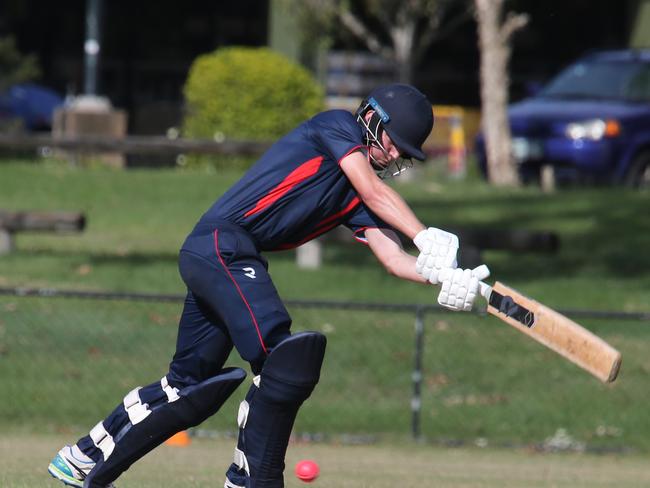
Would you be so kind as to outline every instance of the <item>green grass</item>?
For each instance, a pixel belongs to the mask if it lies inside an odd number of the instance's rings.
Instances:
[[[486,442],[492,446],[539,445],[562,429],[589,448],[650,450],[650,423],[647,416],[650,331],[647,323],[595,320],[582,322],[621,350],[625,361],[619,381],[608,387],[490,316],[444,313],[427,315],[422,423],[424,437],[431,442]],[[88,216],[88,228],[80,235],[19,234],[15,253],[0,257],[0,286],[46,286],[77,289],[183,293],[176,267],[176,251],[199,216],[238,176],[236,172],[125,171],[73,168],[60,164],[25,164],[0,162],[0,209],[81,210]],[[650,243],[649,194],[610,189],[584,189],[544,194],[533,188],[502,191],[476,181],[462,182],[446,181],[435,168],[425,172],[413,183],[395,183],[425,223],[441,227],[522,228],[558,231],[562,244],[557,255],[488,251],[483,254],[495,277],[558,309],[648,311],[650,303]],[[107,302],[0,297],[0,389],[11,401],[0,402],[0,426],[8,432],[65,431],[79,436],[133,387],[156,380],[164,372],[172,352],[180,304]],[[410,431],[410,399],[414,316],[407,314],[290,308],[296,329],[320,330],[328,334],[329,346],[321,383],[302,412],[296,428],[335,439],[341,432],[378,435],[384,439],[407,438]],[[269,254],[271,274],[284,298],[434,303],[436,290],[396,280],[384,273],[366,247],[352,242],[348,245],[327,244],[324,267],[316,272],[297,269],[293,252]],[[243,387],[207,426],[231,431],[237,403],[244,394]]]
[[[203,212],[240,174],[224,171],[214,173],[167,170],[119,171],[99,168],[91,170],[52,163],[32,165],[0,162],[0,208],[83,211],[88,217],[88,228],[81,235],[18,234],[16,253],[0,258],[0,285],[42,285],[94,289],[175,292],[183,290],[176,268],[176,254],[185,236]],[[535,189],[499,190],[475,181],[467,183],[436,179],[436,169],[426,171],[412,183],[395,183],[421,218],[428,225],[502,229],[523,228],[558,232],[562,244],[558,254],[487,252],[483,255],[495,278],[520,288],[539,299],[560,308],[586,307],[621,310],[647,310],[650,293],[650,221],[647,217],[650,194],[618,190],[588,189],[544,194]],[[295,298],[366,299],[431,302],[431,289],[392,279],[381,269],[364,245],[331,245],[326,248],[326,266],[317,272],[297,271],[291,251],[270,254],[272,276],[284,297]]]
[[[455,441],[471,444],[481,439],[493,446],[541,445],[561,428],[589,449],[650,451],[647,420],[647,395],[644,388],[650,367],[644,353],[648,335],[644,324],[625,324],[625,331],[593,321],[586,323],[625,353],[625,366],[619,382],[607,387],[529,339],[488,316],[433,313],[426,317],[426,326],[421,427],[424,438],[437,443]],[[36,298],[0,297],[1,388],[7,400],[0,403],[0,424],[5,432],[71,432],[73,437],[83,435],[133,387],[150,383],[163,376],[172,353],[180,304]],[[343,433],[385,439],[408,439],[411,432],[411,375],[413,360],[412,314],[357,312],[351,322],[349,311],[291,308],[297,329],[320,330],[328,335],[328,350],[320,384],[302,411],[295,430],[335,440]],[[218,414],[202,427],[232,433],[238,404],[247,390],[242,386]],[[228,364],[242,366],[235,354]]]
[[[607,488],[638,488],[650,485],[650,471],[646,458],[639,456],[598,456],[579,454],[542,454],[524,450],[458,449],[441,449],[423,445],[401,444],[361,446],[291,443],[287,455],[285,478],[287,488],[306,486],[293,476],[293,467],[300,459],[314,459],[319,463],[320,475],[313,485],[322,488],[419,488],[424,487],[449,488]],[[120,488],[151,488],[155,487],[176,488],[221,486],[225,471],[232,458],[233,440],[213,439],[195,439],[187,448],[162,446],[137,463],[118,480]],[[5,488],[59,488],[63,486],[47,474],[47,464],[66,439],[62,436],[0,436],[0,485]]]

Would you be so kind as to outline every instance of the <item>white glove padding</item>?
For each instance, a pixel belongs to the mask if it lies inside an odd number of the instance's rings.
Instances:
[[[417,234],[413,242],[420,251],[416,265],[416,272],[433,284],[437,284],[441,281],[438,276],[440,269],[450,268],[455,269],[457,266],[456,256],[459,245],[459,241],[456,235],[430,226],[429,228],[421,231]]]
[[[440,305],[455,311],[471,311],[475,299],[479,291],[479,281],[488,277],[490,273],[486,265],[481,265],[473,270],[467,269],[444,269],[439,272],[439,278],[441,282],[441,290],[438,296],[438,302]]]

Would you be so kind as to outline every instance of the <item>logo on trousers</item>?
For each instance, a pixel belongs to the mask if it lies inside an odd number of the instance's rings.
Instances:
[[[246,267],[241,269],[245,272],[244,275],[252,279],[255,279],[256,277],[255,269],[251,267]]]

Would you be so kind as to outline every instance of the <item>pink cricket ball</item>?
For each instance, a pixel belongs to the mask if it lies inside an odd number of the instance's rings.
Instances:
[[[297,478],[304,482],[308,483],[314,481],[318,477],[320,470],[318,465],[315,461],[311,460],[302,460],[297,463],[295,467],[295,474]]]

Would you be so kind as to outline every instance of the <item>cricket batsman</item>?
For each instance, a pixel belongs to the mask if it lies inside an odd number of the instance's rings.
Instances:
[[[398,193],[382,180],[410,167],[412,159],[425,160],[422,145],[433,128],[432,106],[424,95],[411,85],[393,84],[374,89],[354,114],[341,110],[326,111],[314,116],[277,141],[250,170],[205,212],[183,244],[179,256],[179,271],[188,289],[179,326],[176,349],[167,373],[154,383],[131,390],[114,410],[74,444],[63,447],[49,465],[49,473],[67,485],[89,488],[112,487],[115,480],[136,461],[177,432],[197,425],[215,413],[245,379],[245,370],[223,366],[234,348],[249,365],[254,377],[238,413],[239,436],[232,463],[226,473],[225,488],[282,488],[286,449],[297,412],[318,383],[326,344],[325,336],[316,332],[291,333],[292,321],[272,281],[264,253],[296,247],[342,224],[351,229],[358,241],[366,244],[389,273],[406,280],[441,285],[438,303],[454,310],[470,310],[486,272],[457,269],[458,236],[422,224]],[[396,230],[413,240],[419,252],[418,258],[404,251]]]

